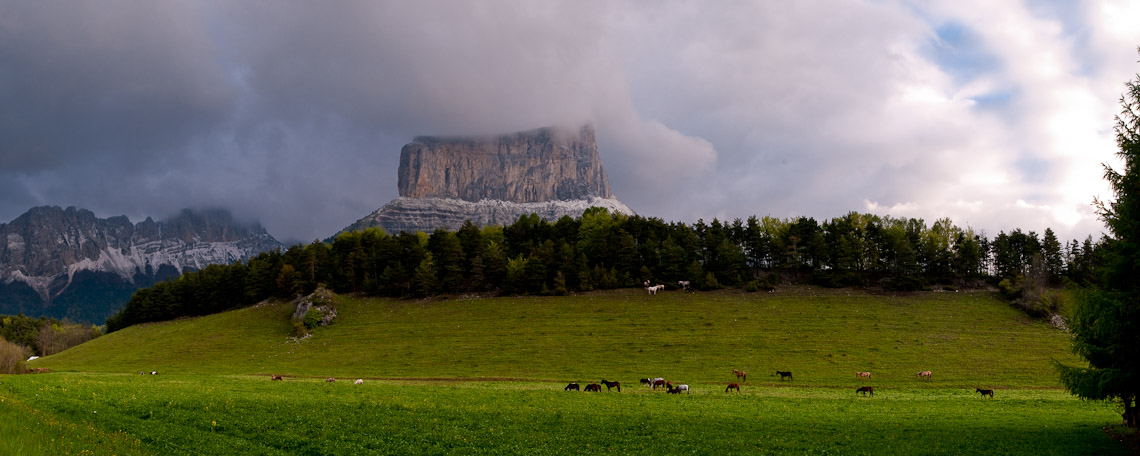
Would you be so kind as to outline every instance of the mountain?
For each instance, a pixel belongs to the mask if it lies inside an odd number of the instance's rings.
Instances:
[[[125,215],[101,219],[88,210],[72,207],[44,206],[31,209],[7,224],[0,224],[0,314],[22,314],[70,319],[78,322],[101,323],[120,308],[135,290],[178,275],[185,270],[200,269],[211,264],[233,263],[282,246],[257,223],[245,224],[236,222],[227,210],[196,211],[187,209],[168,219],[157,222],[149,218],[134,225]]]
[[[634,213],[614,197],[597,148],[594,128],[590,124],[574,129],[550,127],[495,136],[455,136],[449,137],[419,136],[402,148],[398,177],[399,197],[348,227],[344,231],[380,227],[390,233],[418,231],[430,232],[437,228],[458,229],[467,219],[480,225],[513,223],[520,215],[535,213],[548,220],[554,220],[564,215],[579,216],[589,207],[605,207],[613,212]]]

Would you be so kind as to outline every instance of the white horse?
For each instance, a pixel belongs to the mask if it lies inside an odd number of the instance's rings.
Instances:
[[[647,287],[648,294],[652,295],[656,295],[658,291],[663,289],[666,287],[663,285],[658,285]]]
[[[361,379],[357,379],[354,383],[354,385],[361,385],[363,384],[363,380]]]
[[[679,391],[683,391],[687,393],[688,394],[690,390],[689,389],[689,385],[685,384],[678,384],[675,389]]]
[[[681,288],[686,290],[690,288],[690,281],[678,281],[678,284]]]

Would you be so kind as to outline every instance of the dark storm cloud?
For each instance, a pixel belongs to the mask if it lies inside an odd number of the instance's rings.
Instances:
[[[1120,55],[1106,50],[1121,36],[1096,32],[1097,7],[1078,16],[1093,27],[1076,53],[1061,32],[1082,29],[1081,23],[1058,27],[1020,5],[959,2],[734,2],[711,7],[701,2],[502,1],[332,2],[0,2],[0,222],[39,204],[86,206],[101,216],[161,217],[184,207],[228,207],[241,216],[259,219],[275,236],[306,241],[327,236],[393,199],[399,148],[416,135],[486,134],[589,121],[596,124],[601,154],[617,197],[644,214],[678,221],[758,215],[831,217],[856,209],[935,219],[942,215],[996,231],[1030,219],[1038,232],[1057,219],[1086,232],[1095,220],[1084,208],[1088,183],[1074,177],[1081,159],[1063,150],[1112,150],[1106,121],[1059,131],[1048,125],[1108,113],[1117,94],[1109,90],[1103,105],[1087,102],[1105,95],[1091,87],[1126,80],[1134,68],[1100,64]],[[929,51],[949,46],[966,55],[985,55],[987,65],[964,68]],[[1016,166],[1030,162],[1042,164],[1035,182],[1026,182]],[[977,104],[1004,92],[1002,109],[980,109]],[[947,24],[969,31],[970,40],[949,40]],[[1027,93],[1056,94],[1039,100],[1019,97]]]
[[[185,20],[195,14],[192,8],[154,2],[7,2],[0,6],[0,106],[0,167],[6,172],[35,172],[86,163],[99,171],[140,166],[184,146],[185,142],[215,125],[228,112],[229,92],[212,62],[211,44],[196,24]]]

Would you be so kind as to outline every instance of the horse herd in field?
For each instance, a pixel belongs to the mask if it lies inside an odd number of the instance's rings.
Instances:
[[[664,290],[666,286],[662,284],[651,285],[651,281],[646,281],[642,283],[649,295],[656,295],[658,291]],[[696,291],[691,287],[691,281],[678,281],[677,284],[678,288],[690,292]]]
[[[271,381],[283,381],[284,377],[281,375],[271,375]],[[354,385],[361,385],[364,383],[363,379],[358,379],[353,382]],[[325,380],[326,383],[332,383],[336,381],[336,378],[330,377]]]
[[[654,390],[661,386],[668,394],[690,393],[690,387],[686,384],[679,384],[675,385],[661,377],[651,378],[641,378],[639,383]],[[621,383],[617,381],[608,381],[604,379],[599,383],[590,383],[583,387],[576,382],[571,382],[564,387],[564,391],[575,391],[600,392],[603,385],[608,391],[614,388],[621,393]],[[738,382],[727,383],[725,390],[726,394],[733,390],[740,393],[741,383],[747,380],[747,372],[733,368],[732,374],[737,378]],[[856,389],[856,394],[868,397],[874,397],[874,388],[870,386],[863,386]],[[774,376],[778,376],[781,381],[785,380],[794,381],[793,374],[789,371],[775,371]],[[976,388],[975,392],[980,393],[982,397],[993,398],[994,393],[993,389],[986,389]],[[921,371],[916,374],[916,378],[920,380],[930,380],[932,376],[932,371]],[[856,372],[856,378],[871,380],[872,374],[868,370],[863,372]]]

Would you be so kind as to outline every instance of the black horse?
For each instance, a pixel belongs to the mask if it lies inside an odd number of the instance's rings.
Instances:
[[[580,391],[580,387],[578,383],[574,382],[570,382],[564,389],[564,391],[574,390],[575,391]]]
[[[776,371],[775,375],[779,376],[781,381],[785,379],[786,378],[794,381],[794,379],[791,372],[789,371]]]
[[[980,393],[982,397],[988,396],[993,399],[994,393],[995,392],[991,389],[976,389],[976,392]]]
[[[616,387],[619,393],[620,391],[621,393],[621,386],[620,382],[616,381],[610,382],[603,379],[602,381],[601,379],[601,384],[606,386],[608,392],[611,388]]]
[[[601,384],[591,383],[584,388],[584,391],[589,392],[600,392],[601,390]]]
[[[873,391],[873,387],[868,386],[864,386],[857,389],[856,392],[857,394],[861,393],[865,396],[870,395],[872,398],[874,394]]]

